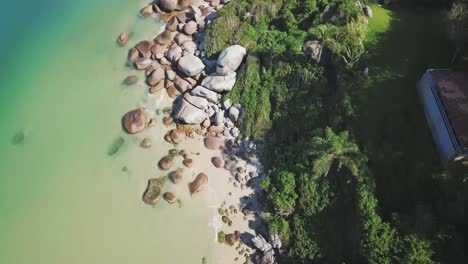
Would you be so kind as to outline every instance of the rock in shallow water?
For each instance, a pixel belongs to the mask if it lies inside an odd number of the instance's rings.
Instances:
[[[129,85],[135,84],[138,80],[138,77],[135,75],[130,75],[126,77],[123,82],[124,84]]]
[[[160,169],[163,170],[169,170],[173,165],[173,158],[169,156],[165,156],[160,160],[158,164]]]
[[[144,129],[146,128],[147,123],[148,119],[146,114],[145,109],[141,108],[139,109],[133,110],[129,112],[124,116],[124,120],[123,121],[124,127],[128,133],[133,134],[140,132]]]
[[[123,145],[125,141],[123,137],[119,137],[115,139],[111,145],[108,150],[108,155],[111,156],[117,153]],[[16,144],[18,144],[17,142]]]
[[[160,180],[155,178],[148,180],[148,184],[147,188],[144,193],[143,197],[143,201],[148,204],[151,205],[155,205],[156,203],[159,199],[161,195],[161,190],[162,184]]]
[[[128,32],[123,32],[118,36],[117,41],[120,46],[124,46],[127,42],[130,36],[130,33]]]
[[[167,193],[164,193],[163,197],[167,202],[171,204],[175,202],[176,202],[176,195],[174,193],[170,192],[165,192]]]
[[[174,184],[179,184],[183,179],[182,171],[183,170],[179,169],[175,171],[174,171],[169,174],[169,177]]]
[[[192,195],[193,194],[199,192],[207,185],[208,181],[208,176],[203,173],[199,173],[201,174],[198,174],[194,181],[189,184],[189,189]]]

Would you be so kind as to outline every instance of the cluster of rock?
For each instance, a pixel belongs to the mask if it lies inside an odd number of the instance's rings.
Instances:
[[[270,242],[267,241],[262,235],[258,235],[251,239],[254,246],[262,252],[261,254],[256,257],[256,263],[261,264],[272,264],[276,263],[275,258],[275,249],[280,249],[282,245],[278,235],[274,234],[270,234]]]

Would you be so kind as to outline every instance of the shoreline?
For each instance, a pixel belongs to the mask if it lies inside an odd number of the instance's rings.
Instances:
[[[207,224],[212,227],[214,244],[212,258],[208,263],[252,263],[252,256],[256,251],[249,241],[263,228],[263,220],[258,216],[259,204],[257,196],[260,180],[263,176],[263,167],[257,158],[254,141],[234,140],[239,137],[239,130],[235,125],[242,109],[241,105],[234,106],[228,101],[221,101],[222,94],[234,87],[236,76],[236,70],[242,62],[246,52],[242,53],[242,47],[225,53],[227,67],[219,69],[220,62],[205,59],[204,42],[205,23],[210,24],[217,16],[217,12],[223,5],[213,5],[214,1],[199,1],[176,13],[162,11],[164,4],[150,4],[142,8],[140,13],[144,18],[159,13],[162,31],[153,41],[142,40],[129,50],[129,62],[136,70],[145,71],[145,83],[149,88],[147,96],[160,96],[156,115],[144,107],[130,111],[122,119],[123,128],[130,134],[136,134],[154,126],[164,129],[160,136],[166,140],[164,146],[152,146],[154,135],[140,139],[142,148],[156,147],[166,149],[168,156],[158,157],[159,167],[167,177],[149,179],[148,186],[143,195],[143,202],[153,206],[159,203],[176,203],[184,210],[183,201],[190,189],[192,193],[190,197],[202,196],[207,207],[212,209],[212,220]],[[116,40],[122,48],[132,36],[132,32],[122,32]],[[124,81],[125,85],[141,84],[138,75],[130,75]],[[213,84],[209,90],[204,87],[206,79],[214,79],[224,75],[223,81]],[[220,232],[226,235],[226,243],[219,243]],[[181,179],[176,182],[172,176],[177,170]],[[183,59],[190,57],[187,65],[181,66]],[[214,164],[214,157],[224,164]],[[193,1],[178,1],[189,5]],[[199,177],[206,174],[206,181]],[[187,114],[186,108],[194,108]],[[203,62],[203,67],[198,66],[199,61]],[[240,50],[241,54],[231,55]],[[202,91],[193,94],[197,89]],[[162,114],[162,122],[158,120]]]

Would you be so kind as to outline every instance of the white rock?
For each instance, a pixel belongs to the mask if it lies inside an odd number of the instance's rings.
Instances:
[[[204,121],[207,117],[207,114],[201,109],[196,107],[183,98],[181,98],[178,103],[175,110],[174,114],[175,118],[186,123],[191,124],[199,124]]]
[[[229,99],[228,99],[224,101],[223,104],[222,103],[224,109],[227,110],[232,106],[231,100]]]
[[[219,111],[215,113],[213,122],[216,126],[221,125],[223,124],[224,116],[224,111]]]
[[[236,122],[238,120],[240,112],[236,107],[230,107],[229,110],[229,118],[234,122]]]
[[[211,75],[207,77],[203,80],[201,85],[208,89],[209,89],[216,92],[220,92],[231,91],[235,84],[236,80],[236,74],[234,71],[233,73],[226,76],[220,75]]]
[[[205,66],[201,60],[197,57],[193,55],[189,54],[188,54],[179,59],[178,64],[178,69],[188,76],[194,76],[201,73],[205,67]]]
[[[194,96],[197,96],[206,98],[208,101],[212,103],[216,103],[218,100],[218,94],[215,92],[205,88],[205,87],[202,86],[198,86],[196,87],[190,91],[190,94]]]
[[[239,45],[235,45],[229,47],[222,51],[217,61],[217,67],[216,72],[221,75],[228,75],[236,71],[239,67],[242,62],[244,57],[247,53],[245,48]]]
[[[185,93],[183,99],[187,100],[189,103],[198,108],[203,110],[208,108],[209,106],[209,104],[206,98],[196,96],[192,96],[190,93]]]

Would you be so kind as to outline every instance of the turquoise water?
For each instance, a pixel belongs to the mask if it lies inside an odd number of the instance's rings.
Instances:
[[[210,216],[205,209],[184,209],[162,203],[153,209],[140,202],[148,178],[160,176],[155,164],[165,151],[159,147],[162,130],[157,128],[137,137],[125,135],[121,130],[120,119],[127,110],[142,106],[153,108],[161,107],[165,99],[160,96],[148,99],[143,81],[131,87],[121,85],[122,80],[132,71],[124,64],[128,48],[119,48],[114,41],[121,31],[130,31],[134,33],[132,41],[154,38],[160,30],[157,17],[143,19],[138,16],[138,11],[147,2],[137,0],[27,1],[11,1],[3,5],[0,15],[1,49],[0,132],[0,263],[200,263],[203,256],[211,256],[212,233],[208,224]],[[121,135],[127,140],[116,156],[108,157],[107,151],[111,143]],[[143,136],[155,137],[155,145],[149,150],[139,149],[138,144]],[[203,199],[185,199],[184,208],[202,208]],[[13,144],[14,136],[20,131],[24,133],[24,142]],[[123,166],[128,167],[128,172],[121,171]]]

